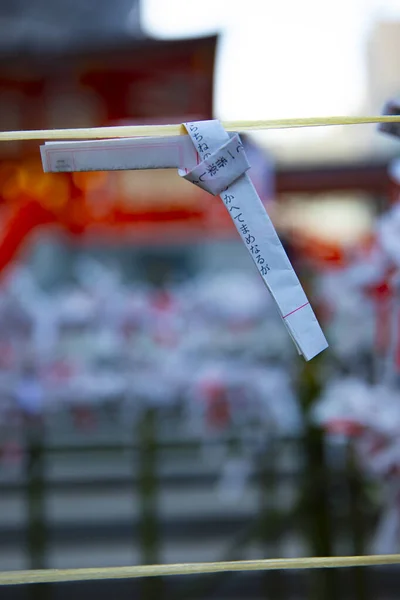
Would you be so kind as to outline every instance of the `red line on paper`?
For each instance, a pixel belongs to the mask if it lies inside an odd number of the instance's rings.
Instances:
[[[301,309],[310,304],[308,303],[310,302],[306,302],[306,303],[298,307],[281,318],[283,318],[284,319],[288,317]]]

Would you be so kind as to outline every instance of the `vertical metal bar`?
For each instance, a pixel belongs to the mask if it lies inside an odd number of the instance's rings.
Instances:
[[[27,424],[26,431],[26,461],[25,465],[27,519],[27,550],[29,558],[29,569],[44,569],[46,566],[46,539],[45,506],[44,462],[43,431],[41,424],[36,422]],[[30,591],[32,600],[43,600],[49,597],[50,589],[48,585],[34,585]]]
[[[330,480],[328,471],[329,466],[326,460],[323,435],[321,431],[313,426],[307,418],[309,411],[320,392],[319,373],[321,359],[317,356],[313,361],[304,364],[299,384],[299,396],[306,419],[306,429],[303,441],[304,457],[302,496],[303,521],[305,525],[305,532],[313,556],[331,556],[333,545],[333,530],[331,521],[329,495]],[[335,600],[339,597],[337,588],[338,584],[337,574],[334,569],[310,573],[310,600]]]
[[[139,540],[141,552],[141,564],[156,564],[160,562],[160,536],[158,516],[157,453],[156,435],[157,435],[156,410],[151,407],[146,407],[139,422],[139,431],[137,432],[139,441],[139,467],[138,490],[140,501],[140,509]],[[162,577],[144,578],[142,582],[142,592],[144,600],[161,600],[162,596],[163,584]]]
[[[363,490],[363,486],[359,470],[356,463],[353,446],[350,443],[347,447],[347,468],[349,492],[349,517],[350,525],[348,529],[350,533],[352,542],[352,553],[359,556],[364,555],[366,548],[366,537],[364,511]],[[368,600],[369,596],[367,583],[368,573],[367,569],[353,569],[353,578],[355,593],[355,600]]]

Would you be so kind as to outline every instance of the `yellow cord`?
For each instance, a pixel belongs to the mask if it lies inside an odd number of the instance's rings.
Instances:
[[[194,563],[134,566],[122,567],[67,569],[63,570],[55,569],[20,571],[0,572],[0,585],[15,585],[39,583],[49,583],[75,581],[139,578],[145,577],[217,573],[241,571],[286,570],[361,567],[400,564],[400,554],[393,555],[321,557],[278,559],[255,560],[228,562]]]
[[[170,125],[115,126],[90,128],[68,129],[33,130],[0,132],[0,141],[35,140],[99,139],[125,137],[168,136],[185,134],[185,130],[180,123]],[[359,117],[341,116],[268,120],[248,121],[223,121],[222,124],[227,131],[241,132],[273,129],[343,125],[349,125],[383,123],[393,123],[400,122],[400,115],[394,116],[369,116]]]

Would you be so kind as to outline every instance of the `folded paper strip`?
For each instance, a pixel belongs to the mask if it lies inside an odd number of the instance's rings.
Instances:
[[[248,174],[250,166],[239,136],[227,133],[218,120],[185,123],[189,136],[173,136],[162,138],[132,138],[77,142],[49,142],[40,148],[45,172],[178,168],[180,175],[214,195],[219,194],[233,222],[258,271],[275,301],[281,316],[299,352],[308,361],[327,348],[328,344],[302,287],[265,209]]]

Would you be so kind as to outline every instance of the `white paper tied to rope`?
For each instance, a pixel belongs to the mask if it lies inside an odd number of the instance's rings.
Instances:
[[[302,287],[297,277],[268,215],[247,173],[250,166],[238,135],[227,133],[218,120],[185,123],[189,136],[178,136],[150,138],[114,139],[79,142],[49,142],[41,147],[42,161],[45,172],[142,169],[177,167],[181,176],[214,195],[219,194],[247,250],[276,303],[281,316],[299,352],[308,361],[327,348],[328,344]]]
[[[185,126],[202,161],[196,169],[196,176],[201,171],[204,175],[202,183],[207,184],[223,170],[223,181],[229,181],[229,185],[219,194],[260,274],[277,304],[281,316],[300,353],[309,361],[327,347],[327,342],[306,296],[267,213],[247,173],[247,160],[243,160],[244,152],[239,136],[235,136],[231,139],[218,120],[185,123]],[[230,153],[230,160],[217,164],[217,159]],[[212,193],[220,186],[215,186]]]

